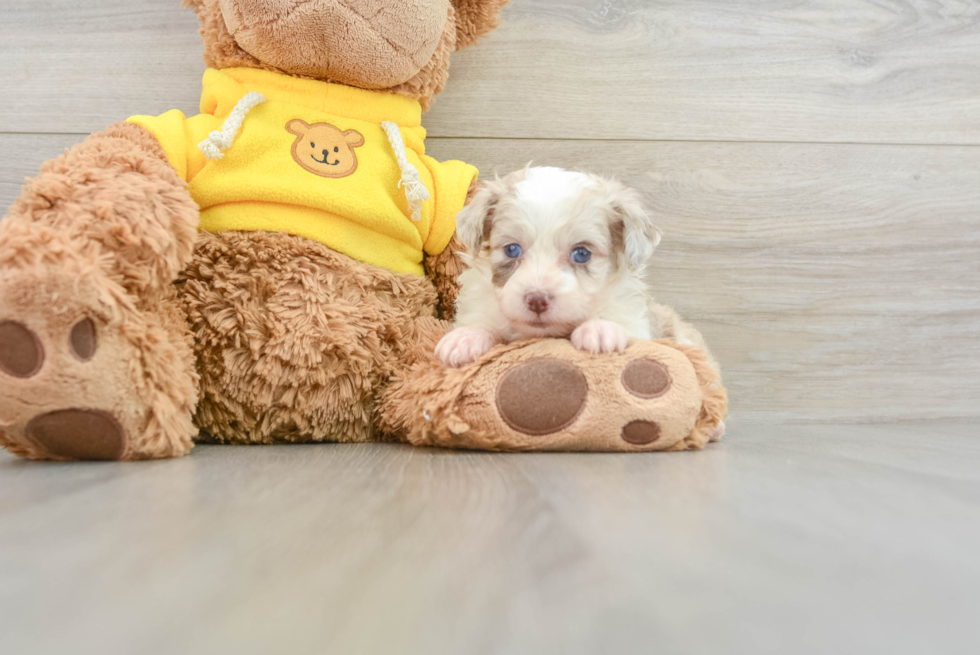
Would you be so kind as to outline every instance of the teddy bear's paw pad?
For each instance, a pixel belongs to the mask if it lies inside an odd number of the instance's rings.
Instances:
[[[117,460],[123,457],[126,441],[125,432],[119,421],[110,413],[98,410],[86,409],[67,409],[48,412],[35,417],[29,421],[25,429],[25,434],[29,439],[49,453],[60,458],[80,460]]]
[[[16,378],[27,378],[31,377],[39,372],[44,360],[44,352],[43,347],[37,335],[23,324],[16,321],[8,320],[0,322],[0,371]]]
[[[573,364],[557,359],[543,358],[523,363],[510,370],[501,379],[496,388],[496,403],[499,414],[506,424],[515,431],[532,436],[548,435],[562,430],[573,424],[585,408],[589,389],[585,375]]]
[[[632,395],[642,399],[652,399],[661,397],[669,391],[671,384],[670,374],[666,366],[658,361],[647,359],[638,359],[629,362],[624,369],[621,378],[621,384]]]

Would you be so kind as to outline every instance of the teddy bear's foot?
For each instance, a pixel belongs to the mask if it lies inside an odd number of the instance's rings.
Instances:
[[[507,450],[641,451],[648,450],[682,450],[703,447],[724,417],[727,399],[700,349],[661,342],[638,341],[631,343],[623,353],[593,355],[576,350],[567,340],[546,340],[497,348],[475,364],[456,371],[433,368],[412,373],[416,379],[397,389],[396,403],[417,395],[415,410],[399,410],[410,426],[404,435],[416,444]]]
[[[138,311],[124,291],[94,267],[87,270],[58,269],[43,267],[0,270],[0,444],[15,454],[35,459],[68,460],[124,460],[179,456],[189,451],[195,430],[190,420],[195,394],[189,345],[180,338],[175,296],[163,297],[156,312]]]

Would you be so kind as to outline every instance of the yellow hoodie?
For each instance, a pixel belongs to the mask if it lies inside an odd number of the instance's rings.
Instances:
[[[316,240],[355,259],[400,273],[423,274],[423,253],[442,253],[455,231],[455,215],[463,206],[469,185],[477,176],[475,167],[456,161],[440,163],[425,154],[420,103],[400,96],[317,81],[305,80],[257,69],[237,68],[205,71],[199,115],[188,118],[176,109],[157,117],[135,116],[127,120],[151,130],[179,175],[189,183],[191,194],[201,209],[200,229],[212,232],[232,230],[284,232]],[[414,211],[404,185],[416,171],[430,198]],[[208,136],[224,128],[225,136],[216,138]]]

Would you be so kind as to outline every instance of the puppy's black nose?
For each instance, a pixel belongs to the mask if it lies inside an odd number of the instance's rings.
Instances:
[[[525,302],[529,310],[539,315],[547,311],[549,305],[550,297],[546,294],[538,292],[527,293],[525,297]]]

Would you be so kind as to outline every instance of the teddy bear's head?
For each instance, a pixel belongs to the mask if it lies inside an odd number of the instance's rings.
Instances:
[[[262,68],[301,77],[339,83],[366,89],[390,91],[419,100],[426,109],[447,80],[450,53],[470,45],[497,25],[499,10],[509,0],[183,0],[184,4],[195,8],[201,21],[206,63],[213,68],[248,67]]]

